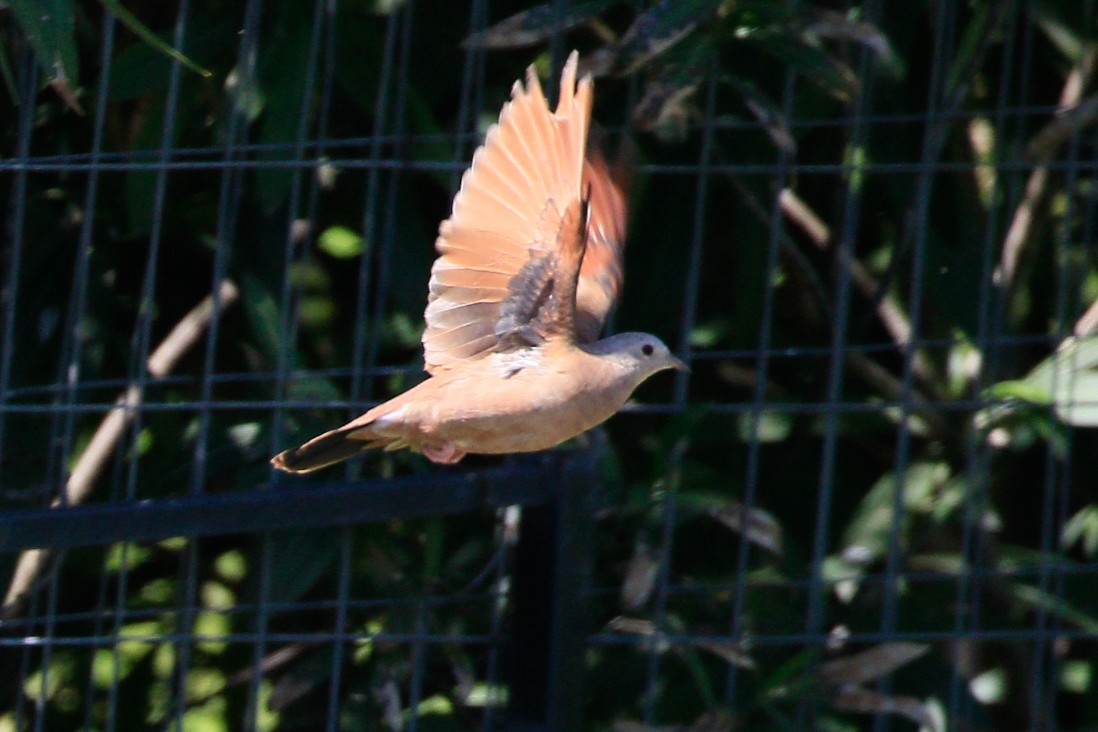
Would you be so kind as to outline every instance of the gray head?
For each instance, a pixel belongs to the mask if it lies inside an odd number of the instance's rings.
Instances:
[[[686,364],[672,354],[666,345],[657,337],[649,334],[634,332],[628,332],[611,336],[595,342],[583,345],[583,349],[592,354],[604,357],[622,367],[624,371],[636,376],[636,384],[655,373],[667,369],[689,370]]]

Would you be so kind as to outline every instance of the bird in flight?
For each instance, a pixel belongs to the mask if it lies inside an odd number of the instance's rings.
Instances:
[[[622,283],[621,262],[626,213],[624,198],[597,149],[587,147],[594,86],[589,74],[576,83],[578,56],[573,51],[563,68],[556,111],[550,109],[532,65],[527,71],[525,86],[519,82],[463,177],[449,218],[441,223],[436,245],[439,255],[432,268],[422,341],[428,379],[346,424],[272,458],[274,467],[293,473],[307,473],[344,460],[366,450],[411,448],[436,463],[453,464],[468,454],[503,454],[546,450],[590,429],[617,413],[638,385],[660,370],[686,367],[655,335],[624,333],[598,339]]]

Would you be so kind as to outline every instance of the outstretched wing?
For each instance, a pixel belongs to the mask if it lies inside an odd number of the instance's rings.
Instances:
[[[559,286],[562,242],[578,238],[582,258],[582,245],[590,241],[575,294],[574,337],[584,342],[596,339],[621,283],[620,257],[625,215],[624,203],[600,156],[585,157],[593,92],[590,77],[576,82],[578,59],[574,52],[563,68],[558,106],[551,112],[533,68],[528,69],[525,87],[517,82],[497,124],[490,128],[484,144],[478,149],[455,197],[451,217],[442,223],[436,246],[440,255],[433,266],[423,339],[426,368],[432,374],[463,361],[479,358],[494,349],[534,342],[545,337],[547,305]]]

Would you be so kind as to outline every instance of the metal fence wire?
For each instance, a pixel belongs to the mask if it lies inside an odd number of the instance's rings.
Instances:
[[[168,3],[19,0],[0,7],[4,210],[0,358],[0,573],[9,586],[0,618],[0,730],[706,730],[1093,730],[1098,722],[1098,339],[1096,9],[1093,0],[886,2],[562,2],[528,5],[368,0],[180,0]],[[599,145],[629,174],[626,284],[613,329],[657,332],[693,371],[654,377],[608,425],[555,452],[432,466],[418,455],[385,452],[302,478],[273,472],[268,457],[415,383],[432,242],[474,149],[530,62],[550,90],[570,48],[595,75]]]

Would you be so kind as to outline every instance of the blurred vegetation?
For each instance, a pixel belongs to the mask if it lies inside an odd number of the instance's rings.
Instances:
[[[38,168],[5,167],[5,404],[42,405],[43,411],[3,411],[3,508],[48,505],[100,425],[102,411],[64,412],[66,403],[108,404],[143,372],[146,355],[225,277],[239,286],[199,339],[143,388],[144,410],[89,485],[89,502],[258,489],[273,481],[266,457],[418,379],[418,340],[434,234],[473,148],[529,62],[548,75],[554,55],[575,46],[598,79],[596,110],[609,150],[632,165],[626,290],[614,326],[656,332],[694,359],[689,385],[656,378],[637,397],[672,409],[635,409],[609,422],[603,456],[587,717],[593,730],[869,729],[877,712],[902,728],[1091,728],[1098,717],[1098,495],[1098,364],[1095,223],[1095,5],[1074,0],[877,3],[744,0],[582,1],[479,12],[463,3],[350,0],[327,4],[267,0],[254,18],[243,1],[193,0],[181,28],[176,2],[28,0],[0,6],[0,132],[4,161],[33,156]],[[342,729],[471,730],[506,691],[486,685],[491,661],[483,645],[459,639],[492,634],[490,601],[427,605],[454,593],[499,589],[490,563],[504,535],[490,515],[188,542],[180,540],[69,552],[51,584],[0,629],[4,636],[103,637],[103,642],[0,652],[0,729],[158,729],[179,712],[188,731],[238,729],[255,697],[258,729],[315,729],[329,711],[333,646],[309,637],[337,628],[336,597],[356,600],[342,621],[363,639],[344,646],[336,706]],[[418,650],[371,634],[428,631],[451,640],[429,648],[420,698],[409,698]],[[388,476],[431,469],[417,456],[386,454],[349,468],[348,475]],[[255,630],[267,633],[262,681],[251,678]],[[376,379],[357,370],[365,361],[398,367]],[[18,616],[44,617],[47,605],[63,620],[21,625]],[[119,626],[94,610],[126,608]],[[195,632],[193,646],[170,636]]]

